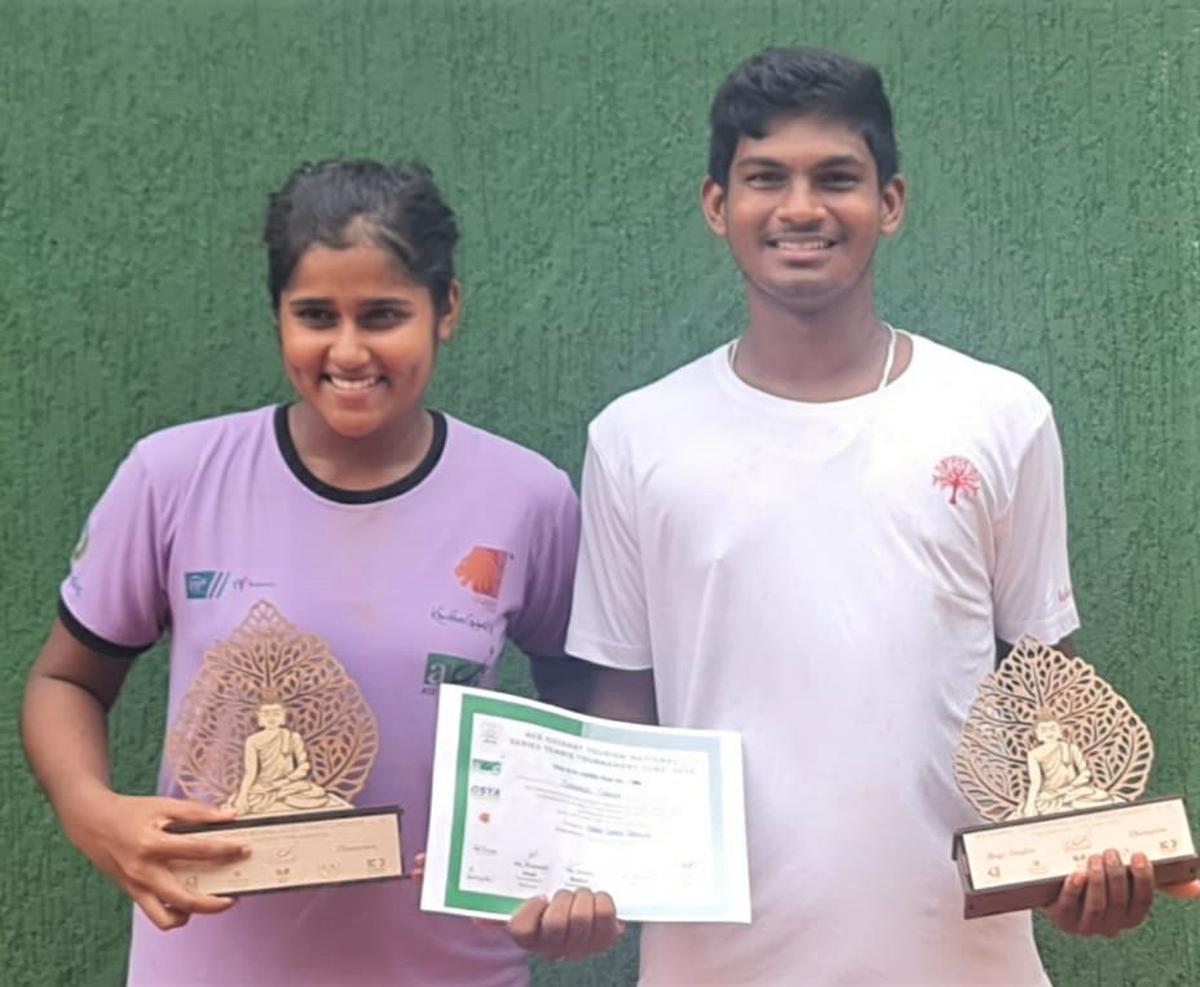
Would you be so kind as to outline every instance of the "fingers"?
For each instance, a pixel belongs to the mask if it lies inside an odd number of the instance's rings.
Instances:
[[[555,894],[541,916],[541,927],[539,953],[548,958],[559,958],[565,954],[565,947],[569,930],[569,924],[574,895],[568,890],[559,890]]]
[[[420,852],[415,855],[412,867],[409,872],[409,876],[417,882],[422,882],[425,866],[426,856],[424,852]]]
[[[230,862],[248,857],[251,852],[250,847],[232,840],[192,836],[180,836],[164,834],[157,840],[147,842],[146,854],[156,858],[197,861]]]
[[[1103,855],[1107,902],[1110,915],[1117,918],[1125,917],[1130,905],[1130,876],[1122,863],[1119,855],[1115,850],[1109,849]]]
[[[528,951],[537,951],[541,917],[550,902],[543,896],[526,900],[511,917],[508,923],[508,930],[515,942],[522,948]]]
[[[582,889],[574,895],[568,920],[568,928],[564,951],[564,957],[572,959],[579,959],[607,949],[616,943],[623,931],[623,924],[617,919],[615,905],[611,897],[606,893],[601,892],[594,895],[586,889]]]
[[[1066,878],[1058,898],[1054,904],[1044,910],[1045,914],[1056,927],[1063,931],[1072,932],[1077,928],[1082,905],[1083,891],[1087,884],[1087,875],[1083,873],[1075,873]]]
[[[155,807],[169,821],[185,823],[216,823],[232,821],[238,817],[232,809],[223,809],[197,802],[180,799],[158,798],[155,802]]]
[[[1144,853],[1133,853],[1130,865],[1132,880],[1132,892],[1128,910],[1128,927],[1134,927],[1144,920],[1152,905],[1155,891],[1154,868]]]
[[[1106,872],[1104,858],[1094,854],[1088,861],[1086,870],[1087,878],[1087,886],[1084,894],[1078,929],[1079,934],[1084,936],[1102,934],[1107,907],[1107,895]]]
[[[168,877],[159,883],[156,896],[175,913],[192,914],[215,914],[225,911],[234,904],[234,899],[193,893],[186,890],[172,877]]]
[[[611,897],[604,893],[595,894],[588,889],[582,888],[574,891],[560,890],[548,901],[544,897],[527,900],[509,920],[509,933],[519,945],[548,959],[578,959],[607,949],[619,939],[625,927],[617,918],[615,905]]]
[[[161,930],[166,931],[185,925],[189,916],[185,913],[176,912],[165,907],[162,902],[149,891],[132,891],[130,896],[151,922]]]

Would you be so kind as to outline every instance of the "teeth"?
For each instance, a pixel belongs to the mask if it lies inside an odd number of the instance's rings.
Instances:
[[[373,386],[378,382],[379,378],[375,377],[365,378],[346,378],[329,375],[326,378],[335,389],[346,391],[361,391],[366,390]]]
[[[833,246],[833,240],[815,239],[798,240],[790,239],[775,239],[772,244],[778,248],[789,251],[814,251],[828,249]]]

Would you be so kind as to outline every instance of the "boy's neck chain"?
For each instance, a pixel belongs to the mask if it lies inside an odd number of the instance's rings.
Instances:
[[[887,386],[894,364],[898,334],[894,327],[885,322],[881,324],[888,333],[888,340],[884,364],[881,377],[877,386],[873,391],[877,393]],[[741,337],[737,337],[730,343],[728,351],[729,366],[734,370]]]

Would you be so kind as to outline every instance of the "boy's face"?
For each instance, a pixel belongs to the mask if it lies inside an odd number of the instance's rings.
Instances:
[[[875,162],[864,139],[847,125],[810,116],[791,116],[778,119],[761,140],[743,135],[736,148],[726,188],[707,177],[702,187],[702,205],[706,221],[714,233],[725,239],[751,290],[762,293],[793,311],[811,313],[827,309],[855,291],[872,291],[870,273],[872,259],[879,236],[891,236],[899,229],[905,206],[905,182],[897,175],[881,189]]]

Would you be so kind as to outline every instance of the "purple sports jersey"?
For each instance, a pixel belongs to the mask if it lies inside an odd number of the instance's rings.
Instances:
[[[259,703],[280,703],[307,748],[305,767],[275,784],[268,759],[246,798],[263,813],[274,807],[401,805],[406,869],[425,844],[437,689],[442,680],[489,687],[506,638],[531,655],[562,655],[578,535],[578,504],[565,474],[525,448],[438,414],[433,447],[414,473],[384,489],[360,493],[329,487],[305,469],[291,442],[285,409],[271,407],[162,430],[137,443],[92,512],[61,592],[60,614],[68,628],[87,645],[109,654],[132,656],[170,633],[170,701],[158,793],[220,803],[238,790],[239,750]],[[349,984],[515,984],[527,980],[524,958],[503,930],[418,911],[415,882],[403,880],[246,896],[224,915],[194,917],[185,928],[161,933],[135,908],[129,982],[136,985]]]

